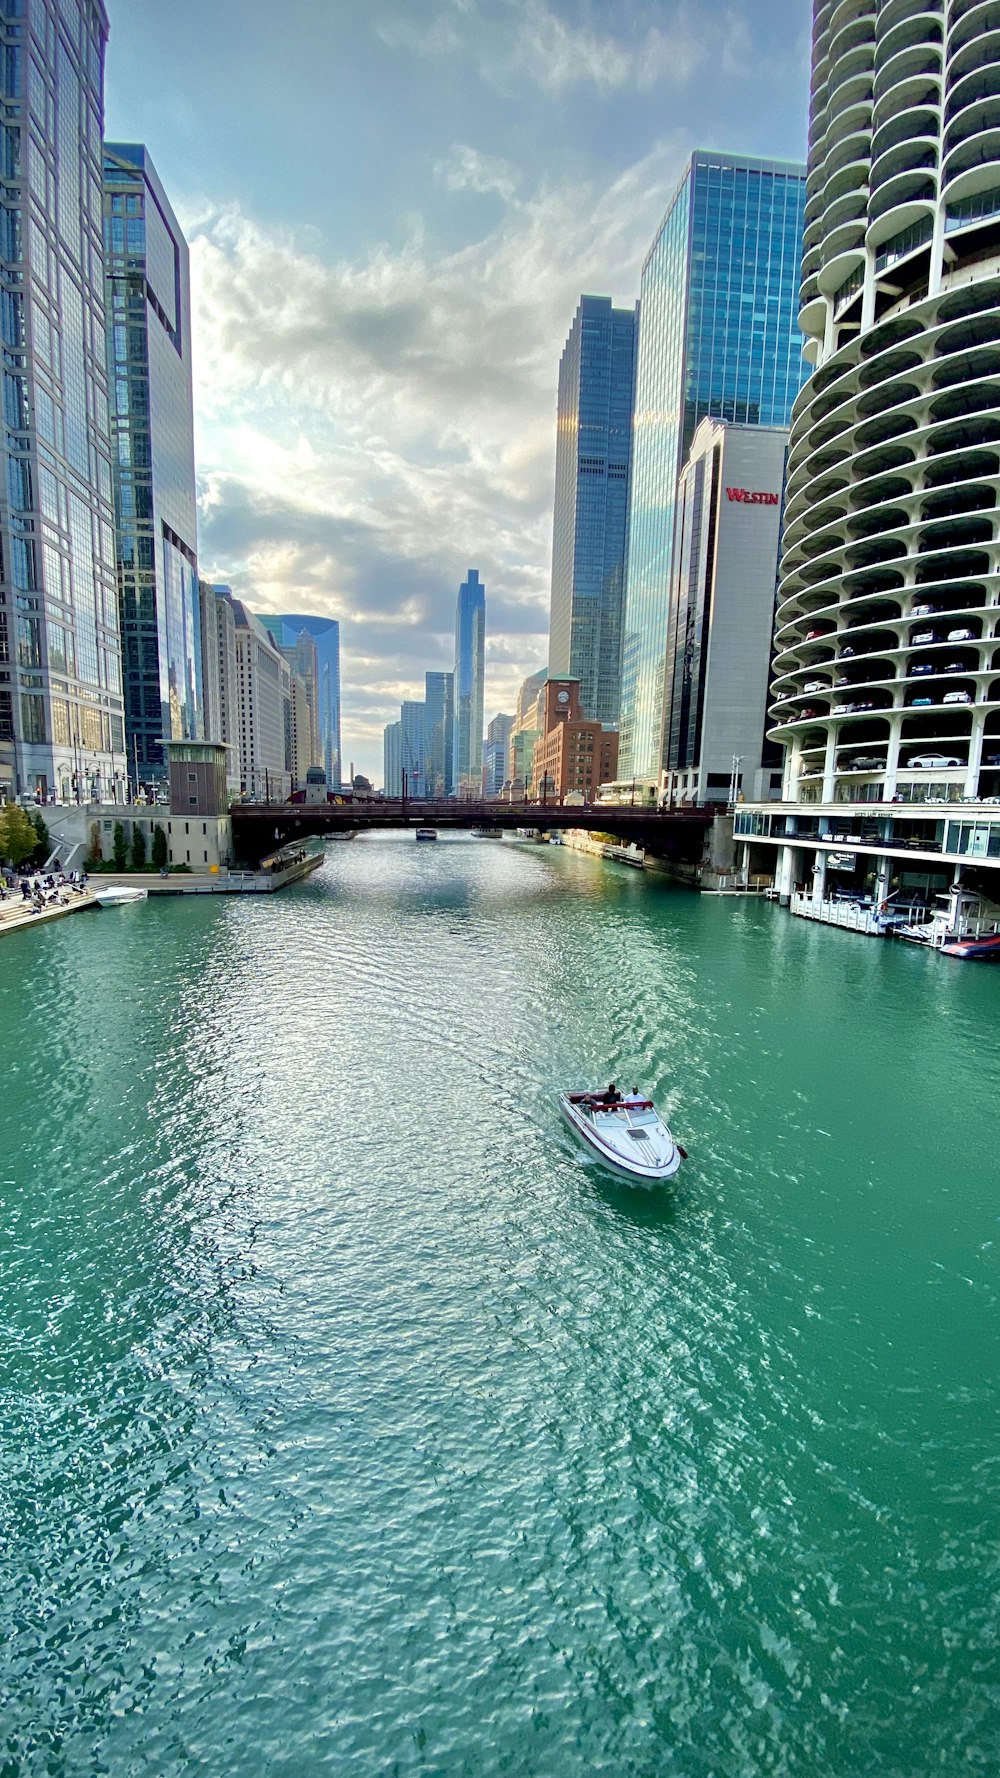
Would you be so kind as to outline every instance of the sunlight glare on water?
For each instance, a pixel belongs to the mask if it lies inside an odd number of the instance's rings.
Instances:
[[[309,883],[275,898],[184,897],[78,918],[2,940],[0,1575],[0,1776],[334,1773],[732,1778],[995,1772],[1000,1733],[997,1639],[996,1013],[1000,974],[795,921],[772,906],[710,900],[566,851],[451,836],[430,847],[388,834],[334,847]],[[577,1148],[554,1110],[557,1090],[616,1077],[651,1088],[692,1155],[673,1186],[653,1192],[618,1183]]]

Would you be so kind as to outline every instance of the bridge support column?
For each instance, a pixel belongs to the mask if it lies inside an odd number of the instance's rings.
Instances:
[[[789,908],[795,877],[795,848],[788,846],[779,848],[777,876],[777,883],[779,906]]]

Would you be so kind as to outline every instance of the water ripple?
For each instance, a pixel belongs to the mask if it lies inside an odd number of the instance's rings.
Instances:
[[[365,838],[331,853],[310,884],[273,902],[188,900],[66,922],[4,942],[5,1094],[0,1117],[0,1778],[330,1772],[643,1778],[834,1778],[993,1769],[1000,1722],[996,1645],[996,1216],[990,1139],[999,1063],[987,1042],[999,978],[791,921],[772,908],[721,906],[573,855],[511,845]],[[672,1192],[642,1192],[613,1181],[554,1119],[554,1091],[610,1072],[647,1081],[670,1110],[692,1157]]]

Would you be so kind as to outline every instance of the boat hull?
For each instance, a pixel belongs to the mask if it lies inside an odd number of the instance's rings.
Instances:
[[[606,1166],[621,1177],[655,1183],[675,1177],[683,1156],[664,1121],[656,1116],[649,1128],[649,1136],[636,1139],[628,1134],[629,1120],[624,1108],[615,1117],[607,1116],[597,1124],[589,1113],[578,1108],[570,1094],[559,1094],[559,1106],[564,1119],[587,1146]],[[636,1154],[635,1158],[623,1149],[634,1144],[636,1150],[647,1149],[647,1155]]]
[[[96,892],[94,899],[98,907],[111,907],[131,904],[136,902],[145,901],[148,897],[148,891],[144,888],[122,886]]]

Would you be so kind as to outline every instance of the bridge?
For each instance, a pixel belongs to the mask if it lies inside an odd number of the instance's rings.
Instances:
[[[658,855],[695,862],[701,855],[705,832],[719,811],[714,807],[659,810],[642,806],[610,805],[591,807],[453,800],[434,802],[375,799],[370,801],[330,802],[325,804],[251,803],[235,804],[231,811],[234,851],[243,860],[255,862],[288,841],[351,831],[361,832],[379,829],[412,829],[425,825],[443,830],[485,827],[507,831],[527,828],[546,831],[579,828],[607,834],[625,843],[633,841]]]

